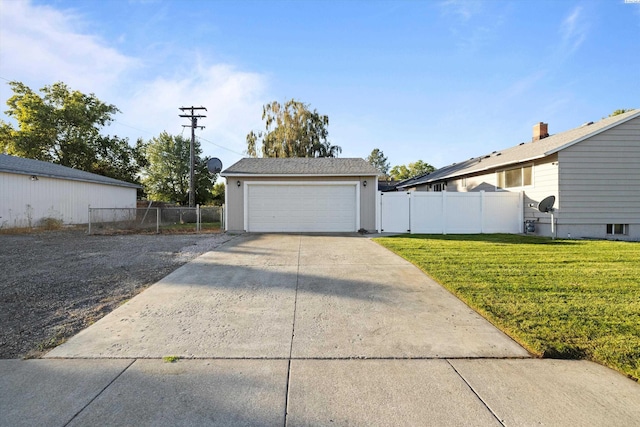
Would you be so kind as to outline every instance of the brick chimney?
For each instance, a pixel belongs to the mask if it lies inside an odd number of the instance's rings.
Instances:
[[[548,131],[548,125],[547,123],[539,122],[533,126],[533,134],[532,141],[534,142],[545,138],[549,136]]]

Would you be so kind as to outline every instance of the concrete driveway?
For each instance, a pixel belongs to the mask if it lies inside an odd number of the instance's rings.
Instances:
[[[632,425],[640,420],[640,385],[591,362],[532,360],[526,351],[413,266],[367,238],[353,236],[245,235],[187,264],[51,352],[42,360],[0,362],[0,424],[91,425],[354,425]],[[162,362],[164,356],[180,356],[177,363]]]

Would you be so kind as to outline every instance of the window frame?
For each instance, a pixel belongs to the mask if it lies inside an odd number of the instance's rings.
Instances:
[[[621,235],[628,235],[629,233],[629,224],[625,224],[614,223],[610,224],[606,224],[606,235],[610,236]],[[621,233],[617,231],[621,229]]]
[[[497,170],[495,173],[495,186],[496,190],[520,189],[532,187],[534,186],[534,164],[533,163],[529,164],[525,164],[517,167],[507,169]],[[520,178],[519,176],[520,185],[507,186],[506,180],[507,176],[507,172],[512,172],[514,171],[519,171]],[[527,184],[525,181],[526,174],[525,173],[525,169],[530,169],[530,177],[529,175],[530,182]]]

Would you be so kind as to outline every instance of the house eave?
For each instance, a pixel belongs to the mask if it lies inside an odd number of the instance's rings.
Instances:
[[[428,184],[454,178],[471,175],[472,174],[484,172],[494,169],[500,168],[517,164],[524,163],[547,157],[545,153],[544,155],[534,156],[520,160],[514,161],[505,162],[481,168],[476,168],[462,171],[459,173],[454,173],[426,180],[408,185],[402,186],[397,186],[397,188],[410,188],[415,187],[421,185]]]

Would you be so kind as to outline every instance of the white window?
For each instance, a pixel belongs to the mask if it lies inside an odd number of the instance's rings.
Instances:
[[[500,171],[496,172],[497,178],[496,180],[498,188],[515,188],[527,186],[531,186],[533,183],[533,168],[532,164],[527,166]]]
[[[461,178],[461,188],[467,188],[467,178],[465,177],[463,178]]]
[[[611,235],[627,235],[628,233],[628,229],[629,225],[627,224],[607,224],[606,229],[606,234]]]

